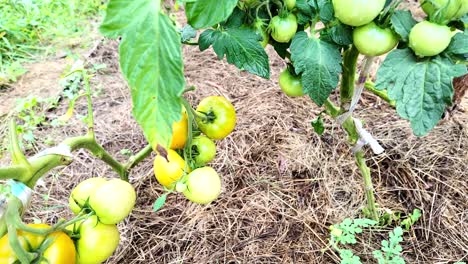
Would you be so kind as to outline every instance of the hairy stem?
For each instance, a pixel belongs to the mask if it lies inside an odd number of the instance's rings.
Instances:
[[[367,201],[367,208],[366,212],[368,213],[368,217],[372,219],[377,221],[379,217],[378,216],[377,208],[375,200],[374,191],[374,189],[371,176],[370,169],[367,165],[364,153],[361,149],[360,151],[356,152],[355,155],[356,162],[360,170],[363,177],[365,190]]]
[[[341,82],[340,93],[341,107],[344,109],[348,109],[352,99],[354,92],[355,80],[356,76],[357,64],[357,60],[359,55],[359,51],[353,45],[347,50],[343,53],[343,70]]]

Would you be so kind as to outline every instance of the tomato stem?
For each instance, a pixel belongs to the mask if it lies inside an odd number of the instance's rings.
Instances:
[[[367,81],[364,85],[365,88],[369,91],[375,95],[379,97],[388,103],[389,103],[390,106],[395,107],[396,107],[396,103],[395,101],[390,99],[386,90],[377,90],[375,87],[374,83],[370,82],[372,81]]]

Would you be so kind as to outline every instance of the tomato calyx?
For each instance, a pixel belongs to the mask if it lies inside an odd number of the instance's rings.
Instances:
[[[215,119],[216,121],[216,116],[214,112],[211,110],[208,112],[197,111],[197,113],[200,113],[197,116],[202,119],[202,122],[206,124],[210,123],[214,123]]]

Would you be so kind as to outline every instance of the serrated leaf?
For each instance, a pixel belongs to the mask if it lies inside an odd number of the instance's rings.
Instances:
[[[313,7],[309,4],[309,1],[305,0],[296,0],[296,8],[298,12],[297,13],[298,24],[300,25],[304,25],[311,21],[314,15],[314,11]]]
[[[318,135],[322,135],[324,133],[325,129],[323,120],[321,116],[320,116],[316,118],[318,119],[313,120],[312,123],[311,123],[314,129],[314,130]]]
[[[163,194],[162,196],[158,197],[156,201],[154,202],[153,207],[153,212],[156,212],[160,210],[164,205],[166,201],[167,195],[167,193]]]
[[[398,10],[392,15],[391,19],[391,23],[395,31],[403,40],[407,42],[409,34],[414,25],[418,23],[417,22],[412,16],[410,11],[406,10]]]
[[[454,36],[453,37],[451,42],[449,46],[446,51],[446,52],[458,55],[467,55],[468,57],[468,35],[465,31],[464,33],[458,33]]]
[[[295,35],[292,41],[290,49],[291,51],[291,57],[297,74],[302,76],[303,91],[318,105],[321,106],[327,99],[331,93],[336,87],[338,83],[341,70],[341,62],[342,62],[340,50],[337,46],[313,37],[313,36],[309,38],[306,32],[300,32]]]
[[[334,10],[333,6],[332,1],[328,0],[317,0],[317,3],[319,11],[319,16],[321,21],[325,23],[328,23],[335,19],[334,16]]]
[[[258,41],[262,39],[252,29],[246,28],[229,28],[224,31],[208,29],[201,34],[199,40],[199,46],[202,51],[212,45],[215,52],[220,60],[226,56],[228,63],[233,64],[240,69],[246,71],[264,78],[269,78],[270,72],[268,56]]]
[[[186,14],[189,24],[198,29],[209,27],[217,24],[226,20],[230,16],[237,4],[238,0],[221,0],[217,1],[209,0],[196,0],[195,2],[186,2]]]
[[[347,46],[353,43],[352,30],[352,28],[341,23],[336,24],[338,25],[333,26],[330,30],[330,36],[333,42],[341,46]]]
[[[448,59],[439,56],[423,60],[418,60],[410,49],[398,49],[393,51],[388,55],[378,71],[377,76],[376,88],[380,90],[387,89],[390,99],[395,100],[398,114],[403,118],[410,121],[414,134],[418,136],[424,136],[437,124],[445,110],[446,106],[451,105],[453,94],[453,78],[460,76],[466,73],[466,66],[462,65],[455,65]]]
[[[166,147],[170,144],[173,123],[179,120],[181,116],[181,106],[180,97],[185,86],[180,38],[170,18],[162,12],[160,0],[143,0],[139,1],[125,0],[111,0],[107,9],[107,13],[100,32],[112,37],[123,36],[119,48],[121,70],[131,89],[133,105],[133,114],[137,122],[143,129],[144,135],[154,148],[159,144]]]

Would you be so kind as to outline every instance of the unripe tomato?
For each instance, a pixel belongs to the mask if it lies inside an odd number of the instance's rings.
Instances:
[[[173,128],[172,126],[173,132],[171,144],[171,149],[180,149],[184,148],[185,145],[187,140],[188,132],[188,118],[186,113],[185,110],[182,114],[182,119],[178,122],[173,123]]]
[[[421,57],[428,56],[434,56],[439,54],[445,50],[449,45],[451,41],[452,34],[449,27],[442,25],[435,24],[428,21],[422,21],[415,25],[412,29],[409,35],[409,47],[414,51],[416,55]]]
[[[76,223],[73,228],[73,229],[78,231],[80,238],[76,241],[77,259],[77,264],[99,264],[103,262],[111,256],[119,245],[120,235],[116,225],[107,225],[99,222],[97,216],[93,216],[80,223]]]
[[[460,0],[461,4],[461,5],[458,11],[455,15],[456,20],[457,19],[462,17],[468,13],[468,0]]]
[[[386,0],[332,0],[335,13],[335,17],[337,18],[344,24],[357,27],[367,24],[374,20],[380,13],[384,7]]]
[[[298,26],[296,17],[294,14],[290,14],[285,17],[276,16],[272,18],[270,22],[269,27],[271,31],[271,35],[274,40],[280,43],[287,43],[293,38],[297,31]]]
[[[189,200],[195,203],[202,204],[208,204],[217,199],[221,191],[221,180],[218,174],[213,168],[209,167],[203,167],[195,170],[189,174],[186,184],[187,188],[183,193]]]
[[[99,186],[89,198],[90,207],[94,210],[100,221],[104,224],[117,224],[130,214],[136,202],[136,193],[132,185],[125,181],[118,179],[112,179]]]
[[[285,4],[288,10],[293,10],[295,8],[296,4],[296,0],[284,0],[284,4]]]
[[[154,173],[157,180],[160,184],[168,188],[172,188],[175,182],[177,182],[184,174],[184,169],[191,170],[187,165],[186,169],[186,164],[184,159],[174,150],[168,149],[167,152],[167,159],[159,154],[155,157],[154,164]]]
[[[216,155],[216,146],[214,142],[206,136],[201,135],[196,137],[195,137],[192,142],[192,155],[193,153],[195,157],[194,159],[196,164],[200,166],[200,165],[204,165],[208,163],[214,159]]]
[[[293,97],[303,96],[304,95],[303,90],[303,88],[300,76],[294,76],[290,73],[288,69],[285,69],[279,76],[279,85],[283,92],[287,95]]]
[[[73,213],[76,215],[79,213],[91,194],[101,185],[108,181],[104,178],[96,177],[94,178],[90,178],[83,181],[76,186],[71,193],[69,199],[69,206]]]
[[[388,52],[394,48],[398,43],[398,36],[389,28],[382,28],[378,26],[373,22],[368,24],[354,29],[353,32],[353,42],[356,47],[360,53],[369,56],[379,56],[384,54]]]
[[[203,99],[199,104],[196,111],[206,118],[201,117],[197,117],[197,123],[200,130],[207,136],[212,139],[219,140],[224,138],[230,134],[235,127],[236,123],[236,114],[234,106],[225,98],[221,96],[210,96]]]
[[[34,263],[45,264],[75,264],[76,254],[74,241],[63,232],[55,232],[48,235],[47,237],[30,233],[23,231],[18,231],[17,233],[20,244],[27,252],[36,252],[44,241],[52,241],[48,248],[44,250],[42,256],[42,261],[35,260]],[[19,263],[15,254],[8,241],[8,233],[0,239],[0,263],[7,264]],[[46,224],[30,224],[28,226],[38,229],[49,228],[51,227]]]
[[[456,16],[462,5],[462,1],[458,0],[420,0],[421,6],[424,12],[430,17],[434,15],[436,11],[441,10],[441,16],[447,20],[450,20]]]

